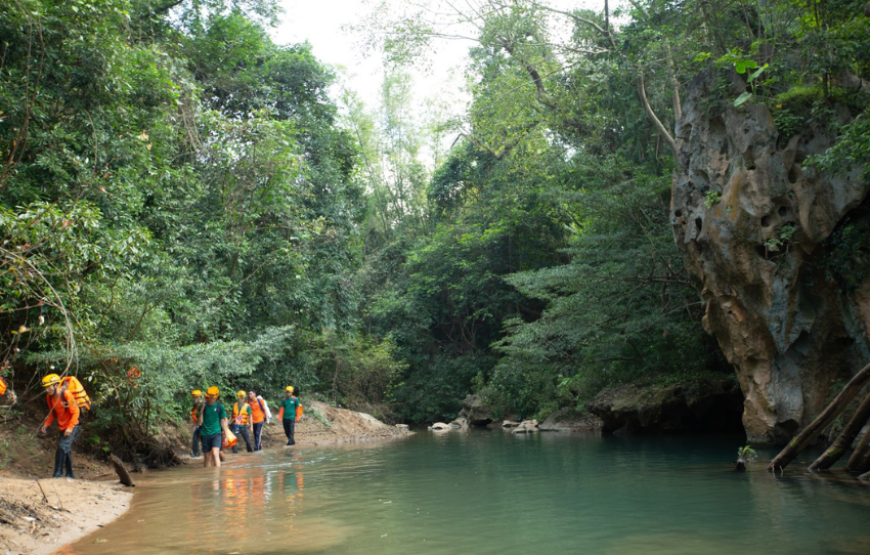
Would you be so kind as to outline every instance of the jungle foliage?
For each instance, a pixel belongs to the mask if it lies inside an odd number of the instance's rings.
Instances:
[[[669,189],[678,144],[672,135],[686,83],[709,65],[747,78],[745,95],[710,99],[715,103],[766,102],[783,137],[839,103],[862,116],[836,130],[844,139],[816,164],[831,168],[866,163],[870,24],[856,0],[748,2],[634,0],[611,11],[560,10],[531,0],[476,0],[465,13],[437,0],[398,10],[382,9],[363,27],[384,50],[388,64],[381,109],[371,113],[350,90],[333,100],[326,94],[336,77],[302,45],[277,45],[268,36],[280,12],[273,0],[0,0],[0,284],[0,344],[4,375],[30,399],[38,395],[37,378],[51,369],[79,374],[98,402],[94,414],[101,430],[118,430],[127,449],[134,452],[161,419],[183,417],[189,390],[209,385],[277,392],[287,384],[384,417],[418,422],[453,417],[466,393],[478,392],[505,414],[540,415],[561,406],[579,406],[604,387],[640,379],[670,379],[730,370],[700,324],[704,305],[675,248],[668,219]],[[467,73],[472,102],[459,120],[417,121],[407,69],[446,36],[444,14],[475,43]],[[444,136],[458,136],[445,154]]]

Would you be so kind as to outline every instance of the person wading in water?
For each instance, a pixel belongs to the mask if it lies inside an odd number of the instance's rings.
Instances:
[[[191,412],[191,419],[194,426],[192,438],[192,448],[191,457],[199,457],[201,453],[201,440],[200,427],[198,424],[200,408],[204,401],[201,390],[194,390],[191,394],[193,405]]]
[[[213,465],[220,468],[221,462],[221,450],[223,442],[222,433],[227,431],[227,415],[222,403],[218,400],[220,392],[218,387],[212,386],[207,390],[205,403],[200,407],[197,424],[201,427],[200,431],[204,458],[204,468]]]
[[[269,422],[270,416],[268,406],[263,398],[258,396],[253,390],[248,392],[248,404],[251,409],[251,414],[253,423],[254,445],[254,451],[262,451],[261,440],[263,426]]]
[[[244,439],[247,448],[247,452],[252,452],[251,437],[253,434],[253,429],[252,410],[250,406],[246,401],[246,395],[245,391],[240,390],[237,394],[238,399],[233,408],[234,424],[233,432]],[[238,452],[238,443],[232,447],[233,454]]]
[[[61,432],[55,456],[54,478],[66,477],[74,478],[71,455],[72,446],[80,430],[79,423],[80,409],[72,391],[61,387],[61,378],[56,374],[49,374],[43,378],[42,385],[47,394],[46,399],[50,412],[40,430],[40,434],[46,434],[49,427],[56,419]],[[65,467],[66,473],[62,474]]]
[[[288,440],[287,446],[295,445],[295,425],[297,410],[300,403],[298,399],[294,394],[294,388],[288,385],[285,390],[285,396],[281,403],[280,408],[279,416],[282,422],[285,434]]]

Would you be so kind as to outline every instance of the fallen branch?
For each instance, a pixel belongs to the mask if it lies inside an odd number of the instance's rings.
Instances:
[[[850,448],[853,442],[867,421],[870,417],[870,394],[868,394],[845,428],[827,450],[817,459],[810,465],[809,470],[827,470]]]
[[[126,468],[120,458],[113,454],[110,454],[109,458],[122,484],[128,487],[135,487],[135,484]]]
[[[864,434],[846,465],[845,470],[851,473],[861,474],[870,470],[870,428]]]
[[[844,411],[870,378],[870,365],[867,365],[854,376],[837,396],[818,417],[799,433],[771,462],[768,467],[768,471],[781,471],[791,462],[828,426]]]

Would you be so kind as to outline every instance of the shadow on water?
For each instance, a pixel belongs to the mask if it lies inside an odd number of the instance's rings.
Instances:
[[[304,553],[383,555],[527,554],[533,548],[535,555],[578,553],[613,555],[712,555],[742,553],[829,555],[867,552],[870,490],[795,470],[782,476],[767,473],[759,463],[743,474],[734,473],[732,464],[740,436],[604,437],[595,435],[541,434],[520,437],[499,432],[431,434],[423,432],[403,441],[365,448],[330,447],[239,456],[220,471],[188,468],[156,473],[141,481],[130,513],[105,528],[62,551],[65,555],[154,554],[274,555]]]

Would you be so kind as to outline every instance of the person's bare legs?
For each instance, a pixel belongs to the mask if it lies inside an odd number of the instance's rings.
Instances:
[[[207,451],[209,452],[204,452],[203,455],[204,466],[206,469],[209,465],[210,460],[212,455],[211,451]]]
[[[214,462],[214,466],[218,468],[221,466],[220,449],[221,448],[213,448],[211,451],[211,457]]]

